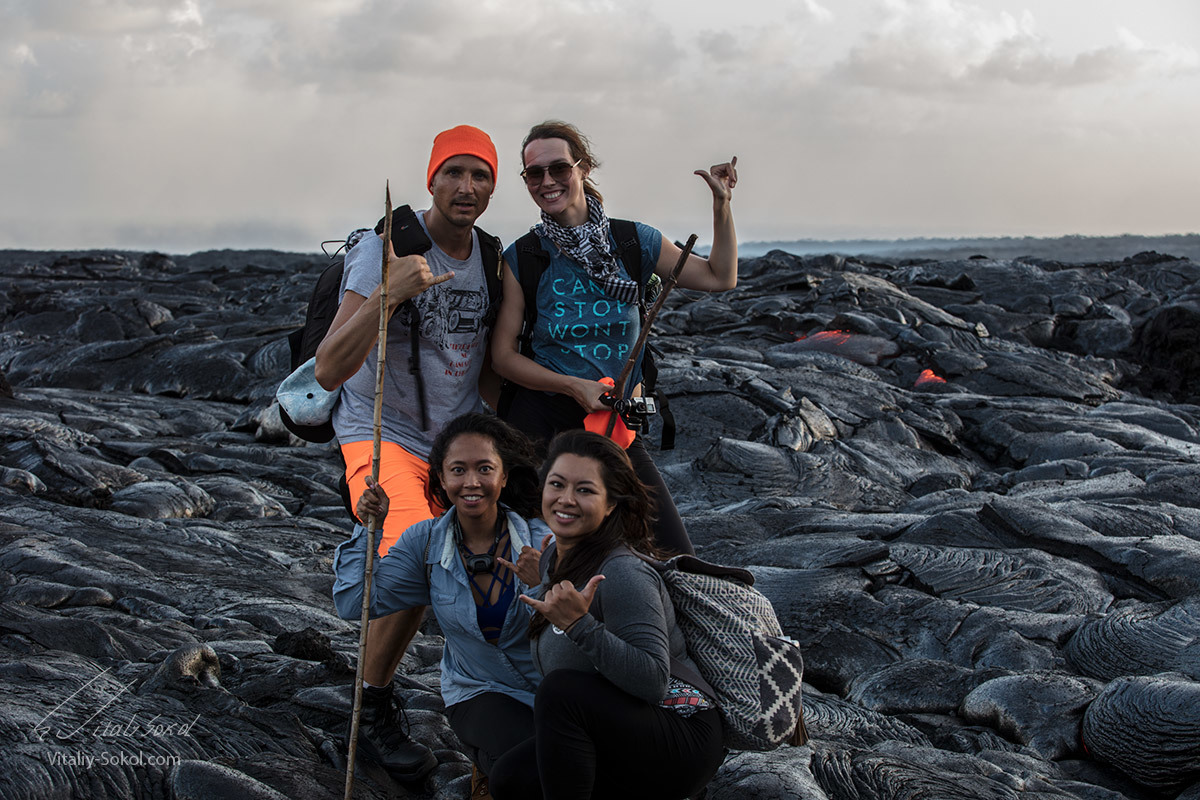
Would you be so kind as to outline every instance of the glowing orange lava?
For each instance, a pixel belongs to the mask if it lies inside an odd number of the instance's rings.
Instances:
[[[849,331],[839,330],[833,331],[823,331],[815,333],[810,336],[801,336],[796,339],[799,341],[809,339],[819,342],[829,342],[838,345],[844,344],[850,339],[852,335]]]
[[[945,379],[937,375],[930,369],[925,369],[920,374],[914,383],[914,387],[918,387],[930,384],[941,384],[946,383]]]

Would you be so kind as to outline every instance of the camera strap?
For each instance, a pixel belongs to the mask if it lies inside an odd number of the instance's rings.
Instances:
[[[468,548],[465,543],[462,529],[456,514],[452,520],[453,532],[456,544],[464,561],[469,576],[481,574],[492,571],[497,549],[506,529],[506,516],[502,510],[498,510],[493,542],[487,552],[482,554],[475,553]],[[474,569],[471,562],[485,558],[487,566]]]
[[[477,614],[486,639],[489,628],[495,630],[497,637],[503,621],[492,618],[497,614],[503,616],[512,601],[516,578],[509,570],[496,570],[496,552],[505,533],[505,515],[501,511],[497,519],[494,540],[486,554],[475,554],[467,548],[462,537],[462,530],[456,516],[454,520],[454,532],[470,585],[476,598]],[[492,597],[498,583],[500,587],[499,593]]]

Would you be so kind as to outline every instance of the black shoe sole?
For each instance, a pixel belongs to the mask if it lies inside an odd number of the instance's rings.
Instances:
[[[385,771],[394,780],[401,783],[411,783],[423,780],[428,775],[437,767],[438,763],[436,756],[431,752],[426,760],[418,767],[414,771],[404,772],[391,769],[377,762],[372,761],[371,763]]]
[[[374,758],[362,749],[361,742],[356,754],[356,766],[366,765],[384,771],[389,777],[398,782],[409,783],[421,780],[429,774],[439,764],[436,757],[431,750],[424,761],[413,770],[405,771],[389,768],[384,764]],[[347,737],[343,737],[342,744],[342,753],[346,754],[348,750]]]

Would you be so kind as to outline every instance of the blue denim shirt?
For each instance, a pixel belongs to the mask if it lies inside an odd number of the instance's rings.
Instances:
[[[441,673],[441,693],[447,707],[487,692],[499,692],[531,707],[540,676],[533,664],[527,632],[531,609],[516,598],[509,607],[497,645],[488,644],[479,628],[475,603],[451,530],[451,520],[456,512],[453,508],[437,519],[423,521],[407,529],[383,558],[375,561],[370,614],[372,618],[419,606],[431,605],[445,636]],[[356,524],[352,538],[340,545],[335,552],[333,597],[339,616],[345,619],[361,618],[364,564],[366,551],[366,528]],[[511,511],[506,511],[513,551],[519,553],[524,545],[538,546],[549,529],[541,520],[527,521]],[[516,590],[519,596],[530,588],[517,579]]]

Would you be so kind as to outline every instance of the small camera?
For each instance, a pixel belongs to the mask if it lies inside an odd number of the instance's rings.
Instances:
[[[599,398],[602,403],[611,407],[622,419],[630,430],[640,430],[644,433],[649,433],[649,417],[658,412],[656,400],[652,397],[642,396],[619,399],[610,394],[606,393]]]
[[[479,554],[464,552],[464,561],[467,572],[472,575],[478,575],[491,572],[494,567],[494,556],[491,552]]]
[[[651,397],[635,397],[622,401],[627,407],[626,412],[624,412],[643,417],[657,413],[657,406],[655,398]]]

